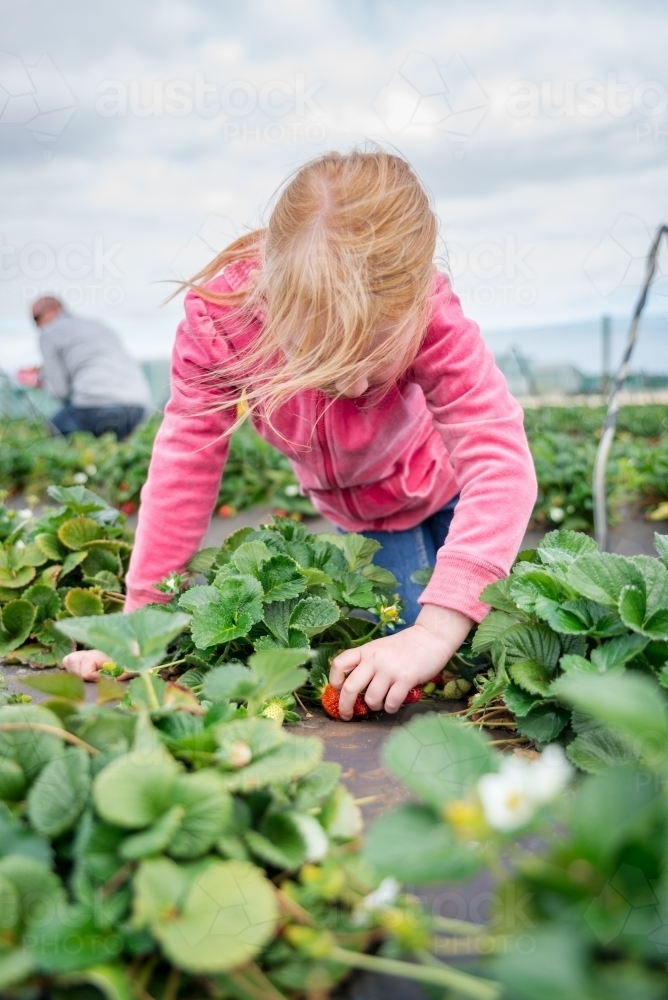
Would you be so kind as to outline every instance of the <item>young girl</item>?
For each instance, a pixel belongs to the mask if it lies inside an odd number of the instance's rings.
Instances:
[[[429,681],[447,662],[471,629],[490,609],[478,599],[484,587],[506,575],[520,545],[536,497],[536,483],[519,404],[512,397],[475,324],[465,318],[447,277],[433,267],[438,223],[424,189],[408,163],[392,153],[355,151],[349,154],[330,153],[303,166],[283,188],[266,227],[235,241],[190,282],[172,356],[172,394],[153,450],[127,582],[126,612],[166,597],[152,587],[172,570],[181,571],[199,546],[215,504],[239,401],[244,398],[257,432],[290,458],[303,490],[322,514],[346,531],[361,532],[382,542],[375,561],[398,576],[407,628],[340,654],[333,662],[330,680],[340,691],[340,717],[350,719],[357,694],[363,692],[371,709],[397,712],[411,686]],[[91,681],[106,657],[97,651],[70,653],[64,666]],[[423,591],[410,581],[411,572],[435,564],[434,576]]]

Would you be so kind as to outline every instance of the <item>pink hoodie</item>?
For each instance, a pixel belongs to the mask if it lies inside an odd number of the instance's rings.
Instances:
[[[319,391],[302,391],[273,417],[275,431],[259,415],[252,418],[258,433],[290,458],[303,490],[322,514],[345,530],[404,530],[416,526],[459,492],[460,497],[448,537],[438,554],[435,572],[420,601],[457,610],[479,622],[490,609],[478,599],[483,588],[506,575],[520,546],[536,497],[535,474],[523,427],[523,414],[480,336],[477,325],[466,319],[445,275],[436,274],[432,290],[430,324],[412,368],[381,402],[370,404],[365,398],[332,400]],[[209,375],[261,330],[261,316],[243,322],[231,307],[211,304],[192,292],[185,299],[186,318],[178,327],[172,362],[172,393],[156,440],[147,481],[143,489],[136,541],[128,574],[127,611],[166,597],[151,586],[173,570],[181,571],[200,544],[210,521],[228,451],[228,439],[222,436],[234,419],[234,410],[206,412],[219,396]],[[227,267],[209,286],[216,291],[238,290],[246,284],[250,265],[242,262]]]

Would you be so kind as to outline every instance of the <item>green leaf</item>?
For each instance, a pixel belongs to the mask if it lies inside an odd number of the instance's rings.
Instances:
[[[35,621],[37,610],[28,600],[19,599],[8,602],[2,609],[0,620],[0,655],[16,649],[24,643],[29,636]]]
[[[644,591],[645,587],[642,575],[636,566],[628,559],[622,556],[608,553],[593,553],[578,557],[568,568],[567,577],[568,584],[582,595],[607,607],[616,610],[622,589],[628,585],[636,586]]]
[[[60,543],[56,534],[46,533],[40,533],[35,536],[35,542],[44,554],[50,559],[56,562],[61,562],[67,552]]]
[[[426,587],[433,575],[434,571],[434,567],[429,567],[425,568],[421,568],[411,573],[410,577],[411,581],[419,586]]]
[[[110,507],[108,503],[95,493],[81,485],[70,487],[56,486],[52,485],[47,488],[48,495],[62,505],[79,514],[85,514],[107,511],[115,515],[114,520],[119,516],[119,512]]]
[[[600,672],[619,669],[641,653],[648,643],[649,639],[640,635],[634,634],[615,638],[593,649],[591,653],[591,659]]]
[[[231,562],[236,568],[241,575],[245,574],[257,576],[261,567],[272,558],[273,554],[267,545],[260,541],[246,541],[239,546],[235,551],[232,557]]]
[[[86,560],[86,553],[82,551],[76,551],[74,552],[70,552],[65,558],[63,562],[60,574],[61,580]]]
[[[663,561],[666,566],[668,566],[668,535],[663,535],[655,532],[654,537],[654,546],[659,556]]]
[[[152,825],[173,803],[174,786],[181,769],[175,760],[165,751],[134,751],[116,759],[106,766],[96,777],[93,786],[93,794],[97,811],[104,820],[124,829],[139,829]]]
[[[117,965],[98,964],[90,966],[84,970],[60,976],[60,982],[64,985],[84,985],[91,986],[107,1000],[134,1000],[136,994],[132,984],[125,970]]]
[[[124,860],[133,861],[160,854],[169,846],[172,839],[177,833],[181,825],[185,812],[183,805],[174,805],[169,809],[149,828],[138,833],[125,838],[119,846],[118,853]]]
[[[278,640],[284,645],[288,645],[290,622],[290,617],[296,601],[279,601],[265,604],[264,611],[264,622],[267,627]]]
[[[493,608],[498,610],[507,612],[513,615],[517,615],[518,611],[516,604],[510,595],[510,590],[511,578],[508,577],[485,587],[480,596],[480,600],[488,604]]]
[[[28,951],[21,949],[16,949],[5,953],[0,958],[0,989],[17,986],[29,978],[35,969],[35,961]]]
[[[42,934],[56,914],[66,906],[67,897],[60,879],[45,862],[24,854],[14,853],[7,855],[0,859],[0,876],[12,883],[19,895],[21,921],[26,929],[34,928]]]
[[[140,926],[147,926],[160,942],[167,958],[179,968],[191,973],[217,973],[245,965],[256,956],[273,935],[278,919],[278,906],[274,887],[254,865],[240,861],[213,861],[198,873],[189,884],[185,884],[185,876],[176,864],[166,859],[156,859],[142,863],[135,879],[135,916]]]
[[[662,793],[660,785],[652,780],[646,780],[649,776],[632,767],[604,768],[595,777],[588,777],[576,787],[570,817],[574,849],[579,856],[590,860],[604,872],[609,864],[614,861],[620,850],[630,841],[640,837],[646,844],[650,842],[654,834],[657,801]]]
[[[290,617],[290,626],[298,629],[310,637],[314,636],[322,632],[328,627],[338,621],[340,613],[338,608],[334,602],[318,597],[306,597],[297,603]]]
[[[87,589],[83,588],[74,588],[67,593],[65,600],[65,608],[73,617],[87,617],[91,616],[102,615],[104,610],[102,600],[98,595]]]
[[[54,589],[43,584],[37,584],[33,585],[24,592],[23,597],[37,608],[36,622],[41,624],[48,619],[54,619],[61,609],[61,603],[59,595]]]
[[[576,558],[589,553],[597,553],[597,546],[595,541],[582,533],[563,529],[550,532],[538,543],[537,554],[543,564],[561,566],[565,567],[572,563]]]
[[[490,650],[496,641],[504,636],[510,629],[515,627],[518,623],[516,618],[502,611],[492,611],[479,625],[474,635],[471,648],[474,653],[481,653]]]
[[[566,654],[560,658],[560,667],[565,673],[572,674],[583,674],[600,673],[601,669],[597,664],[590,660],[588,660],[584,657],[576,654]]]
[[[281,785],[301,777],[314,769],[320,762],[323,750],[322,742],[318,738],[308,737],[297,737],[286,734],[287,741],[258,759],[253,759],[250,764],[234,772],[226,772],[222,774],[225,785],[229,791],[247,793],[266,787]]]
[[[495,769],[495,760],[490,749],[481,735],[457,721],[446,717],[430,714],[415,718],[390,737],[383,750],[383,760],[387,768],[412,791],[438,809],[449,799],[466,797],[471,787],[481,775]]]
[[[516,626],[502,636],[501,641],[505,650],[508,663],[521,660],[530,660],[543,667],[550,676],[556,667],[561,653],[561,646],[557,636],[548,626],[523,624]]]
[[[516,576],[511,577],[510,595],[520,609],[528,613],[535,613],[541,615],[544,610],[562,599],[562,595],[554,580],[547,572],[536,569]]]
[[[17,762],[4,755],[0,760],[0,799],[4,801],[17,801],[23,798],[26,787],[26,779],[22,768]]]
[[[373,823],[366,838],[365,855],[368,864],[381,875],[391,876],[409,884],[432,883],[458,881],[470,878],[481,867],[481,861],[469,846],[456,840],[450,828],[427,807],[419,805],[403,805],[380,817]]]
[[[627,585],[621,588],[618,605],[620,617],[626,626],[634,631],[642,633],[646,607],[646,602],[644,588],[642,589],[633,585]]]
[[[306,580],[299,570],[295,561],[285,555],[276,555],[262,565],[256,575],[262,586],[265,603],[286,600],[296,597],[306,589]]]
[[[642,749],[645,739],[650,740],[656,764],[661,756],[665,759],[665,751],[668,746],[668,710],[665,704],[665,699],[656,683],[648,677],[634,672],[627,672],[619,675],[590,675],[584,676],[564,675],[554,682],[553,689],[565,702],[574,706],[593,718],[616,728],[624,735],[638,742],[638,750]],[[664,752],[656,752],[657,742]]]
[[[186,859],[197,858],[209,851],[224,831],[230,820],[232,813],[232,800],[220,775],[212,770],[201,770],[194,773],[182,775],[176,781],[172,795],[172,801],[186,811],[179,827],[170,842],[166,852],[175,858]]]
[[[362,535],[354,533],[346,533],[341,535],[329,535],[321,536],[325,540],[341,549],[351,572],[355,572],[371,562],[375,553],[381,549],[381,544],[373,539],[369,539]]]
[[[290,693],[303,685],[307,679],[307,671],[300,666],[310,659],[310,652],[306,650],[283,650],[257,652],[249,658],[248,663],[253,675],[258,683],[254,697],[261,702]]]
[[[23,770],[28,781],[32,782],[44,765],[63,754],[63,740],[56,735],[29,728],[7,731],[1,731],[4,723],[40,724],[62,729],[62,723],[54,713],[40,706],[26,705],[12,705],[0,707],[0,757],[7,756],[17,761]]]
[[[27,811],[32,827],[39,833],[55,839],[73,827],[79,817],[87,799],[90,786],[90,772],[88,755],[82,748],[70,747],[57,759],[50,762],[44,767],[29,791],[27,799]]]
[[[549,695],[549,677],[545,669],[538,664],[530,660],[521,660],[516,662],[509,667],[509,673],[515,683],[521,688],[530,694],[537,695]]]
[[[179,602],[180,606],[193,611],[193,618],[191,626],[193,639],[197,648],[203,649],[226,642],[246,635],[254,624],[262,619],[262,586],[253,576],[239,576],[222,580],[219,586],[213,587],[194,588],[182,596]]]
[[[111,552],[100,546],[95,546],[87,549],[85,556],[81,564],[84,574],[89,577],[94,577],[99,573],[106,572],[116,576],[122,573],[122,564],[118,554],[114,552]]]
[[[244,701],[253,696],[257,686],[256,680],[248,668],[240,664],[230,663],[214,668],[206,673],[204,677],[202,694],[204,698],[212,702],[221,701]]]
[[[509,683],[505,689],[502,696],[506,705],[513,715],[518,716],[525,716],[533,706],[540,703],[540,699],[537,699],[515,684]]]
[[[621,767],[636,758],[629,743],[608,727],[599,726],[577,736],[568,744],[566,752],[571,762],[581,770],[591,773],[595,773],[610,767]]]
[[[645,585],[647,615],[652,615],[656,610],[668,608],[668,570],[664,564],[656,558],[644,555],[632,556],[631,561],[641,572]]]
[[[27,543],[24,547],[21,560],[22,565],[27,565],[37,567],[44,565],[47,561],[47,557],[36,543],[33,541]]]
[[[76,618],[59,621],[55,627],[62,633],[93,648],[100,649],[119,665],[130,671],[143,671],[159,664],[164,658],[168,644],[186,627],[190,619],[183,613],[163,611],[148,607],[144,607],[129,614],[120,613],[86,618]]]
[[[214,547],[210,547],[199,550],[189,561],[187,567],[191,572],[196,573],[206,574],[211,571],[213,567],[220,550]]]
[[[34,578],[36,574],[35,568],[31,566],[24,566],[16,569],[12,569],[4,567],[0,567],[0,587],[11,589],[19,589],[28,585]]]
[[[249,848],[263,860],[276,867],[291,870],[301,867],[307,860],[307,844],[298,825],[291,814],[286,812],[268,813],[263,819],[258,836],[254,831],[248,831],[245,838]]]
[[[649,636],[654,639],[668,639],[668,609],[661,609],[650,616],[645,622],[643,628],[644,634]]]
[[[517,728],[519,733],[541,744],[546,744],[555,739],[568,723],[570,715],[568,711],[552,704],[547,703],[534,706],[525,716],[517,719]]]
[[[57,532],[58,539],[68,550],[79,551],[88,542],[102,538],[104,533],[100,525],[90,518],[83,516],[78,516],[62,523]]]

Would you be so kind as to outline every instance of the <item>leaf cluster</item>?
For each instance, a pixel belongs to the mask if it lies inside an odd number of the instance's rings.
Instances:
[[[425,884],[467,879],[487,868],[486,880],[494,880],[489,926],[477,928],[452,919],[440,921],[445,935],[469,935],[468,955],[477,956],[478,972],[502,983],[505,995],[527,1000],[542,997],[599,997],[653,999],[665,993],[665,945],[668,926],[668,803],[664,791],[668,770],[668,710],[655,677],[642,670],[564,672],[559,685],[561,698],[591,727],[601,727],[637,750],[643,762],[601,767],[598,773],[581,777],[573,790],[540,809],[524,828],[525,839],[486,826],[478,802],[477,783],[505,765],[483,735],[458,719],[430,716],[417,717],[391,737],[384,750],[385,764],[416,799],[380,817],[367,837],[366,858],[379,872]],[[465,954],[456,937],[443,937],[439,954]]]
[[[486,588],[481,597],[494,608],[477,630],[472,643],[474,653],[489,655],[493,667],[473,706],[480,707],[499,694],[516,718],[518,731],[541,745],[558,738],[567,744],[567,753],[572,762],[585,771],[596,771],[610,764],[622,765],[639,757],[637,751],[622,735],[603,725],[593,725],[565,703],[562,694],[567,677],[578,674],[612,677],[634,670],[654,677],[663,687],[668,685],[668,543],[665,536],[655,535],[660,559],[599,553],[593,540],[583,534],[562,530],[547,534],[535,550],[522,552],[509,577]]]
[[[56,665],[74,646],[54,628],[59,621],[84,616],[98,616],[123,607],[123,582],[131,551],[131,538],[124,527],[124,516],[82,485],[72,487],[50,486],[48,495],[59,505],[35,520],[30,513],[0,507],[0,655],[7,661],[22,662],[38,667]]]

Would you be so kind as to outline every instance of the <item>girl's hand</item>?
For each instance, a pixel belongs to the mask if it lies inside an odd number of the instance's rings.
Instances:
[[[357,696],[366,689],[365,701],[373,711],[383,708],[389,713],[397,712],[412,687],[429,682],[447,663],[466,637],[475,623],[460,612],[431,605],[424,605],[414,625],[398,633],[380,638],[360,647],[343,651],[333,660],[329,678],[332,685],[340,691],[339,710],[341,718],[347,721],[352,718],[354,704]]]
[[[110,659],[109,655],[97,650],[82,650],[70,653],[63,658],[62,665],[69,672],[80,675],[84,681],[100,681],[99,671]],[[134,676],[130,671],[122,674],[119,680],[126,680]]]

